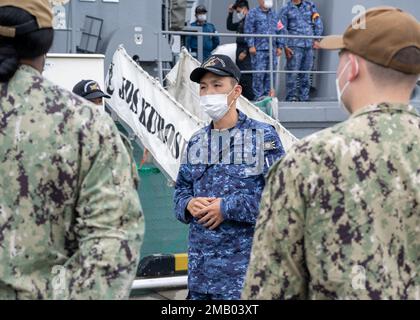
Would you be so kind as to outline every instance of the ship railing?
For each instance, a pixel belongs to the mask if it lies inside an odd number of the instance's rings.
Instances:
[[[197,59],[202,62],[203,60],[203,37],[213,36],[233,38],[268,38],[269,44],[269,48],[273,48],[273,53],[269,55],[270,69],[268,70],[253,70],[241,71],[242,74],[247,74],[270,73],[270,86],[272,90],[275,90],[275,75],[284,74],[293,74],[295,73],[300,74],[323,75],[335,75],[337,71],[322,71],[316,70],[302,71],[284,70],[274,69],[274,44],[276,39],[310,39],[316,41],[320,40],[324,37],[314,36],[292,35],[264,34],[247,34],[225,33],[210,33],[194,31],[157,31],[158,39],[158,56],[157,58],[159,79],[162,84],[165,78],[163,73],[171,70],[163,68],[161,41],[162,37],[175,36],[182,36],[180,37],[193,36],[198,37]]]

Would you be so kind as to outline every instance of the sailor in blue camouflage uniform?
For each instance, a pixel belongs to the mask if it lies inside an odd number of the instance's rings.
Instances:
[[[278,31],[278,25],[279,17],[277,13],[272,9],[273,5],[273,1],[269,0],[259,0],[259,6],[250,10],[245,22],[245,34],[270,34],[275,35]],[[252,60],[253,69],[256,71],[266,71],[270,70],[269,42],[269,38],[262,38],[248,37],[247,41]],[[270,82],[270,73],[255,73],[253,77],[253,84],[255,99],[257,101],[265,97],[270,95],[272,89]],[[277,57],[281,56],[284,45],[284,41],[279,38],[273,38],[273,70],[276,70],[277,66]]]
[[[213,55],[199,68],[195,69],[191,75],[191,80],[200,84],[200,104],[213,120],[211,124],[193,135],[189,142],[177,179],[174,196],[175,212],[177,220],[190,225],[189,235],[188,300],[239,300],[249,261],[255,224],[258,214],[261,195],[265,185],[265,175],[271,166],[285,154],[281,141],[274,127],[252,119],[236,109],[236,100],[241,96],[242,88],[238,85],[240,78],[240,70],[229,57],[222,55]],[[220,144],[220,135],[225,143]]]
[[[321,17],[314,3],[310,1],[302,0],[291,0],[288,4],[283,7],[280,12],[280,19],[278,27],[284,34],[306,36],[322,36],[324,29]],[[289,38],[286,42],[286,47],[285,51],[287,59],[287,64],[286,69],[289,71],[312,71],[314,62],[314,50],[317,46],[318,42],[311,39],[295,39]],[[309,100],[310,86],[310,73],[303,74],[293,73],[287,75],[287,101],[302,101],[304,102]]]

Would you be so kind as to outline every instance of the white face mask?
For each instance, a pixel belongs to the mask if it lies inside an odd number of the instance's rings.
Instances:
[[[271,9],[273,6],[273,0],[264,0],[264,7],[267,9]]]
[[[242,12],[238,12],[237,14],[237,18],[240,20],[244,19],[245,18],[245,14]]]
[[[347,81],[342,90],[340,88],[340,80],[351,63],[351,61],[348,61],[344,68],[336,80],[336,88],[338,101],[340,105],[340,107],[344,109],[348,114],[349,112],[342,99],[343,96],[345,92],[348,88],[350,84],[350,81]],[[359,67],[357,59],[356,61],[357,71]]]
[[[200,98],[200,105],[213,121],[217,122],[221,120],[229,111],[231,106],[233,105],[234,101],[228,106],[228,98],[235,89],[235,87],[232,91],[227,94],[218,94],[202,96]]]
[[[203,14],[197,16],[198,21],[203,22],[207,20],[207,15]]]

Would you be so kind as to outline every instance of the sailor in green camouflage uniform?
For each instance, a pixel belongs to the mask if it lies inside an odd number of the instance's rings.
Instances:
[[[344,36],[324,39],[320,45],[325,49],[341,49],[338,82],[339,99],[352,114],[348,121],[309,137],[300,142],[271,170],[263,197],[253,245],[251,260],[242,297],[246,299],[420,299],[420,116],[409,103],[410,96],[420,72],[420,26],[413,16],[393,8],[374,8],[366,13],[366,29],[348,28]]]
[[[0,125],[0,299],[124,299],[128,297],[137,268],[144,227],[142,211],[136,190],[137,177],[133,160],[110,117],[90,103],[52,84],[41,76],[45,54],[50,48],[53,36],[51,12],[47,0],[0,1]]]

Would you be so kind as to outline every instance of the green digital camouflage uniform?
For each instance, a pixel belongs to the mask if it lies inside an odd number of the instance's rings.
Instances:
[[[243,295],[243,299],[420,299],[420,118],[412,106],[383,104],[376,106],[370,106],[354,114],[348,121],[314,135],[298,143],[272,170],[263,197],[260,214],[256,229],[251,260]]]
[[[109,116],[96,107],[43,79],[36,70],[28,66],[21,66],[9,83],[0,83],[0,299],[127,299],[136,271],[144,229],[144,219],[135,186],[138,178],[133,168],[133,161]]]

